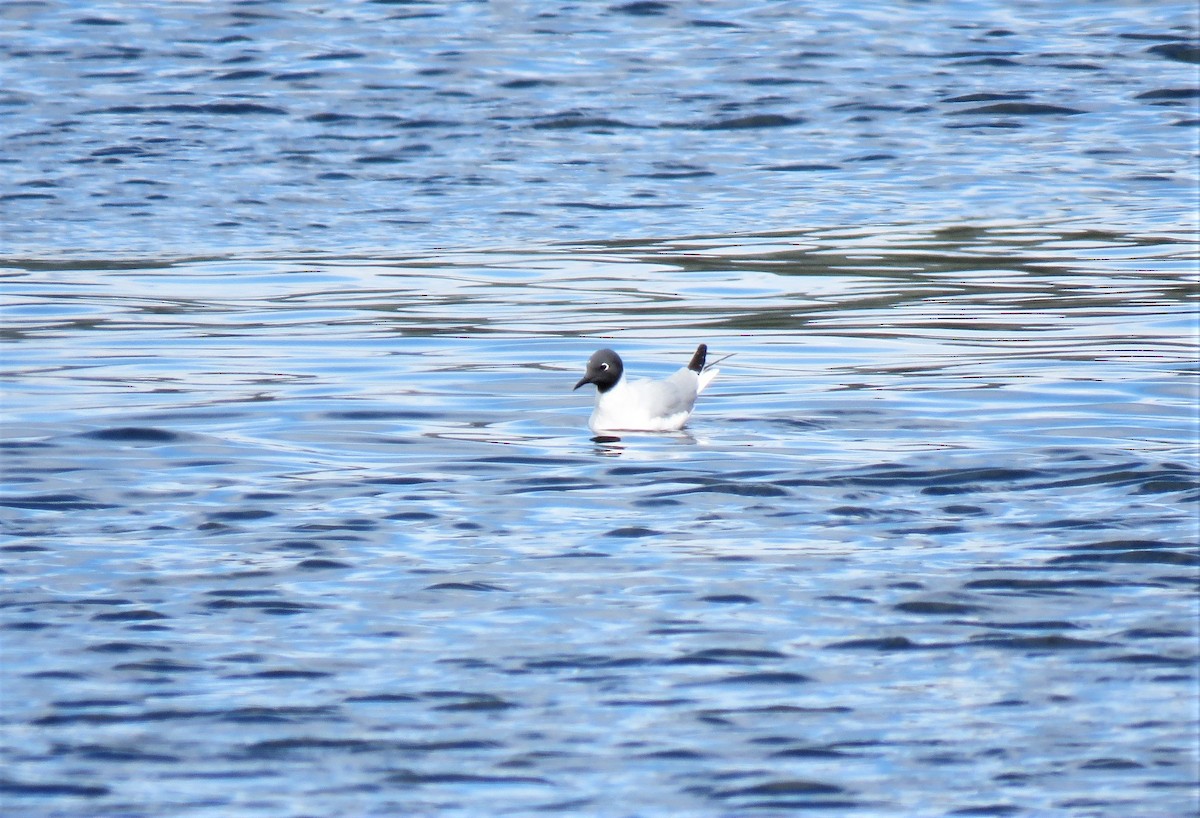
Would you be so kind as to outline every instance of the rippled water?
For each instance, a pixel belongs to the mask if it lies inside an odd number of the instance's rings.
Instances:
[[[1186,814],[1196,806],[1196,555],[1195,288],[1191,246],[1178,238],[1023,228],[818,233],[367,260],[331,259],[9,266],[6,277],[6,520],[4,804],[21,815],[571,814],[776,814],[802,807],[849,814]],[[729,359],[685,433],[593,442],[585,428],[590,398],[569,390],[599,339],[618,347],[642,375],[673,370],[699,338]]]
[[[1196,184],[1197,25],[1191,4],[963,3],[800,8],[793,4],[53,3],[30,0],[0,5],[0,278],[3,288],[0,675],[0,809],[6,816],[593,815],[1190,815],[1200,810],[1198,459]],[[592,397],[572,388],[594,348],[617,347],[635,376],[675,370],[701,340],[726,361],[684,433],[593,439],[585,427]]]
[[[1177,227],[1180,203],[1195,196],[1199,29],[1193,2],[1000,2],[807,4],[743,2],[519,3],[79,3],[24,0],[0,5],[5,80],[0,96],[0,202],[8,254],[166,255],[308,250],[389,254],[399,250],[794,229],[876,223],[943,223],[987,217],[1052,223],[1079,218],[1090,227],[1153,232]]]

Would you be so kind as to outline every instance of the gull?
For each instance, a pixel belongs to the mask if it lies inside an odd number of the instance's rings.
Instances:
[[[631,381],[625,377],[624,363],[618,353],[608,348],[598,350],[589,359],[585,374],[573,388],[577,389],[586,384],[594,384],[597,390],[595,406],[587,424],[593,432],[631,431],[674,431],[682,428],[691,414],[697,396],[720,371],[711,364],[706,366],[707,345],[700,343],[688,364],[666,378],[658,380],[642,379]]]

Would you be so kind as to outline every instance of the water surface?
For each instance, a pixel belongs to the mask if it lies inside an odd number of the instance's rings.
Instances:
[[[893,223],[939,224],[1001,219],[1149,232],[1176,229],[1197,188],[1199,26],[1192,3],[1001,2],[809,4],[739,2],[673,3],[293,3],[57,3],[27,0],[0,7],[0,54],[7,76],[0,97],[0,254],[115,258],[309,251],[382,255],[417,250],[729,233]]]
[[[5,692],[4,805],[22,815],[783,814],[801,807],[846,814],[1188,814],[1196,805],[1197,478],[1194,265],[1187,237],[1009,226],[953,226],[926,233],[910,227],[368,259],[320,258],[8,266],[5,370]],[[729,358],[684,433],[594,442],[585,428],[590,398],[570,390],[594,346],[615,345],[639,375],[662,375],[684,362],[698,338]]]
[[[0,807],[19,816],[577,815],[1189,815],[1198,804],[1196,298],[1197,23],[1193,4],[969,2],[808,7],[775,3],[57,3],[29,0],[0,5],[0,278],[3,282],[3,408]],[[663,375],[682,365],[700,340],[728,359],[684,433],[594,440],[586,430],[590,396],[570,390],[596,347],[619,348],[634,375]]]

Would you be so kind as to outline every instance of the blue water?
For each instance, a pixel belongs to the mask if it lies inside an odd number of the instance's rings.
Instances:
[[[26,2],[1,8],[0,265],[3,287],[0,668],[0,807],[16,816],[587,815],[1193,815],[1199,806],[1197,465],[1196,12],[1182,5],[970,4],[801,9],[789,4],[444,5],[158,4],[151,8]],[[570,391],[594,348],[616,347],[634,375],[663,375],[684,364],[699,341],[727,360],[683,433],[592,439],[589,394]]]
[[[39,258],[69,254],[107,258],[311,251],[383,255],[426,249],[677,236],[876,224],[936,224],[998,218],[1144,231],[1174,228],[1196,188],[1197,18],[1193,4],[959,2],[931,7],[926,4],[650,3],[578,4],[413,3],[125,4],[33,2],[5,3],[0,48],[6,79],[0,98],[0,198],[6,254]]]

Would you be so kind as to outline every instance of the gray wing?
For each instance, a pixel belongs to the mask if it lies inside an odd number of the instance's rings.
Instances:
[[[630,384],[631,390],[636,392],[638,402],[645,407],[651,417],[665,417],[684,412],[690,412],[694,406],[698,390],[698,377],[696,373],[685,368],[662,380],[641,380]]]

